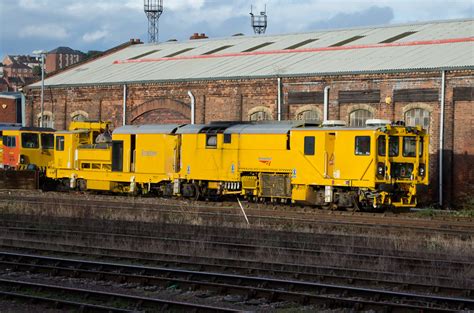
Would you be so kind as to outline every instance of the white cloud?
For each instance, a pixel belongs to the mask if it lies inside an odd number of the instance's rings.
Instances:
[[[164,7],[165,11],[168,7],[170,10],[191,9],[199,9],[204,6],[205,0],[176,0],[174,1],[164,1]]]
[[[42,25],[30,25],[20,29],[17,35],[21,38],[30,38],[35,37],[33,38],[54,39],[64,39],[68,37],[68,33],[66,29],[60,25],[54,24],[44,24]]]
[[[99,30],[95,31],[86,33],[82,36],[82,40],[88,43],[94,42],[101,39],[105,38],[109,33],[107,30]]]

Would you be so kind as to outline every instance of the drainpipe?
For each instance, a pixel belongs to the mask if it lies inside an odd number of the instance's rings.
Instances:
[[[279,76],[277,79],[278,90],[277,91],[277,115],[278,121],[281,121],[281,99],[282,101],[281,92],[281,79]]]
[[[126,124],[126,114],[127,96],[127,85],[124,84],[123,87],[123,126],[127,125]]]
[[[189,98],[190,96],[191,104],[191,124],[195,124],[195,98],[192,92],[189,89],[188,94]]]
[[[444,142],[444,126],[445,104],[445,97],[446,75],[446,71],[444,70],[440,73],[442,74],[441,79],[441,101],[440,106],[441,104],[440,117],[440,127],[439,134],[440,132],[439,143],[439,204],[442,208],[443,204],[443,164]]]
[[[21,122],[23,127],[27,126],[26,125],[26,99],[24,94],[22,91],[21,96]]]
[[[324,89],[324,103],[323,120],[324,122],[328,120],[329,102],[329,94],[330,86],[326,86]]]

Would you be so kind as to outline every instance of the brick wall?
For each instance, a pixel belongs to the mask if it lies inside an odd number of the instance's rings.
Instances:
[[[17,99],[5,98],[0,96],[0,123],[18,123],[17,117],[17,113],[19,102]]]
[[[429,151],[431,158],[431,184],[428,196],[435,201],[438,197],[438,176],[440,109],[439,98],[441,82],[441,72],[413,72],[405,73],[282,78],[282,119],[295,119],[298,112],[306,108],[315,108],[322,118],[323,107],[321,96],[325,86],[330,86],[329,101],[329,119],[338,119],[349,122],[349,114],[355,109],[368,109],[374,117],[392,120],[404,120],[406,111],[415,108],[427,110],[430,114],[430,122],[429,129],[431,137]],[[150,84],[128,84],[127,89],[127,123],[184,123],[190,121],[190,99],[187,93],[191,91],[195,97],[197,123],[205,123],[221,120],[249,120],[249,113],[261,107],[267,108],[271,119],[277,120],[277,94],[278,86],[276,78],[249,80],[229,80]],[[470,96],[464,96],[463,101],[453,101],[454,88],[474,86],[474,78],[473,71],[448,71],[445,98],[444,185],[443,197],[448,205],[464,197],[474,197],[473,190],[474,179],[472,171],[473,144],[472,139],[474,99]],[[90,119],[110,119],[116,127],[122,125],[123,85],[58,88],[47,88],[45,94],[45,110],[52,112],[56,129],[66,129],[71,119],[71,113],[80,110],[87,112]],[[32,126],[39,111],[39,89],[27,90],[27,123]],[[312,103],[310,97],[302,97],[304,103],[295,103],[293,98],[290,105],[288,94],[297,92],[312,92],[315,99]],[[350,102],[353,95],[354,103]]]

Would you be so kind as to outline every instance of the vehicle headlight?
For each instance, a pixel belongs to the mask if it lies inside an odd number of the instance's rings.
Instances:
[[[381,176],[383,176],[385,173],[385,164],[383,163],[378,163],[377,168],[377,174]]]
[[[423,177],[425,176],[425,171],[426,173],[425,168],[425,164],[420,164],[419,167],[419,175]]]
[[[26,163],[26,159],[24,155],[20,155],[19,162],[21,164],[25,164]]]

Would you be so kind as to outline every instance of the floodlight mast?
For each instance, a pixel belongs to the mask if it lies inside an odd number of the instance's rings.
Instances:
[[[267,26],[267,22],[266,5],[265,6],[265,10],[261,12],[260,11],[260,15],[254,15],[253,12],[253,6],[251,6],[251,10],[250,14],[251,18],[251,25],[254,30],[255,35],[256,34],[264,34],[266,30]]]
[[[163,11],[163,0],[144,0],[144,11],[148,19],[148,43],[154,43],[158,42],[158,25],[159,19]]]

